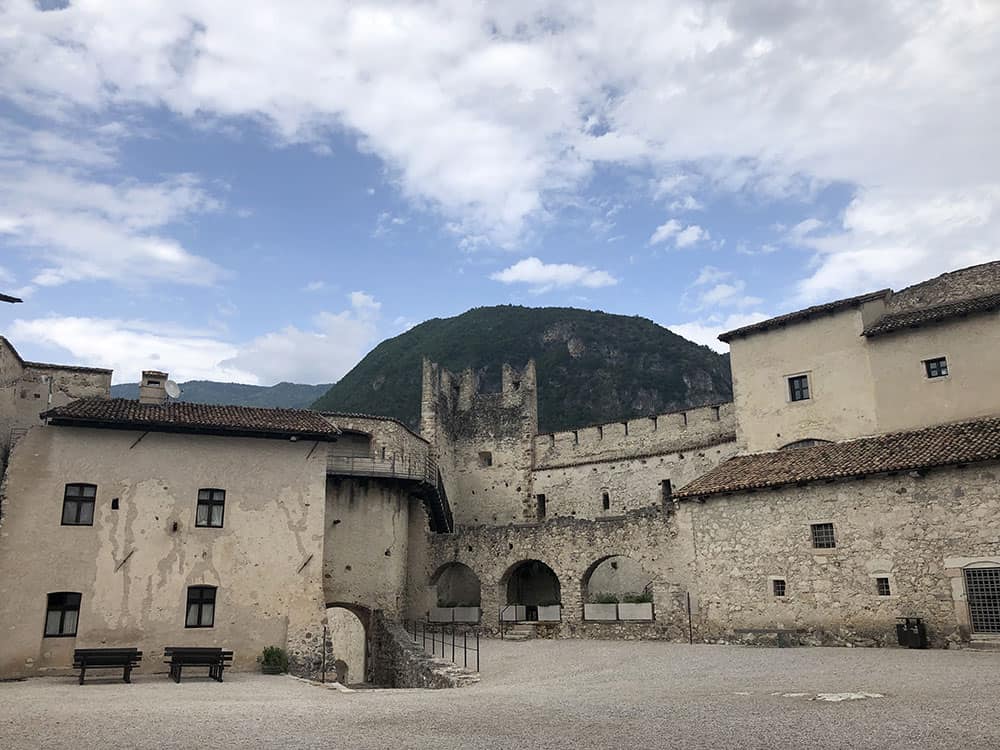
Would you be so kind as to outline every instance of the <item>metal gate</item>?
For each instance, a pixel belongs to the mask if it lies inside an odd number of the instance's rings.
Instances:
[[[972,633],[1000,633],[1000,567],[968,568],[964,570],[966,591],[972,629]]]

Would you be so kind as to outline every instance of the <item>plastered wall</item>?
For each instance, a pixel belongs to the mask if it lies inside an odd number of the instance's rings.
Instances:
[[[0,673],[5,677],[36,674],[69,666],[74,648],[132,645],[146,652],[143,670],[164,669],[160,663],[164,645],[221,646],[235,650],[235,668],[251,669],[264,646],[286,644],[322,626],[324,611],[322,567],[324,534],[325,456],[319,450],[307,458],[311,443],[47,426],[32,428],[16,445],[4,485],[5,505],[0,535],[0,635]],[[83,595],[76,638],[42,638],[47,592],[74,591]],[[94,526],[61,526],[64,486],[68,481],[97,484]],[[185,628],[186,589],[192,585],[218,586],[214,628]],[[205,487],[226,489],[224,528],[195,528],[197,491]]]

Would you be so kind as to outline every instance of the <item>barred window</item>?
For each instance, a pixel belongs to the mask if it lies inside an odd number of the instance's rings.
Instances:
[[[786,581],[783,579],[772,579],[772,592],[775,597],[784,597],[786,594]]]
[[[223,527],[225,496],[225,491],[220,489],[199,489],[198,496],[195,526],[219,528]]]
[[[76,636],[81,599],[81,594],[76,592],[57,592],[48,594],[44,637],[71,637]]]
[[[834,531],[834,527],[832,523],[819,523],[811,525],[812,545],[814,548],[823,549],[836,548],[836,543]]]
[[[888,577],[876,577],[876,589],[878,596],[887,597],[891,595],[891,589],[890,582]]]
[[[794,402],[810,399],[810,393],[809,380],[807,375],[801,375],[788,378],[789,392],[790,400]]]
[[[97,485],[77,483],[65,484],[62,517],[62,525],[93,525]]]
[[[216,596],[216,588],[209,586],[192,586],[187,589],[187,610],[185,628],[206,628],[214,626],[214,616]]]
[[[934,378],[945,377],[949,375],[947,361],[945,357],[940,357],[926,360],[924,362],[926,374],[928,378]]]

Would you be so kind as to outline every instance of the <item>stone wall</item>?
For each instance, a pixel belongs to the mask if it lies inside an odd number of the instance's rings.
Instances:
[[[586,461],[535,469],[532,484],[537,506],[537,495],[544,495],[546,517],[602,518],[618,516],[629,511],[662,506],[665,500],[664,481],[669,481],[673,490],[679,489],[736,453],[736,444],[731,438],[727,441],[665,453],[642,455],[636,457]],[[604,508],[606,494],[608,509]]]
[[[375,637],[374,670],[374,681],[377,685],[396,688],[429,688],[433,689],[465,687],[479,682],[479,674],[444,660],[430,656],[410,636],[401,625],[376,613],[374,620]]]
[[[679,504],[678,518],[691,528],[696,552],[695,636],[705,640],[739,641],[756,638],[757,633],[736,631],[803,631],[796,641],[869,645],[894,643],[895,617],[918,616],[925,619],[933,645],[941,646],[969,635],[962,568],[976,564],[1000,566],[1000,465],[980,464],[964,468],[828,483],[720,497]],[[836,549],[813,549],[809,525],[830,522],[835,526]],[[892,595],[878,596],[875,578],[888,577]],[[778,577],[786,581],[786,596],[774,597],[771,580]]]

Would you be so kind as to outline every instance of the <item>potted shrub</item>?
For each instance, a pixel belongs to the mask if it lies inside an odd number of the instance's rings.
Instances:
[[[590,602],[584,604],[584,619],[590,621],[615,621],[617,617],[618,598],[617,595],[605,593],[600,593],[590,596]]]
[[[620,620],[646,621],[651,621],[654,619],[653,614],[653,599],[651,591],[644,591],[639,593],[627,593],[622,596],[622,602],[618,606]]]
[[[288,660],[286,651],[280,647],[274,646],[269,646],[264,649],[262,654],[257,658],[261,665],[262,673],[267,674],[280,674],[288,671]]]

